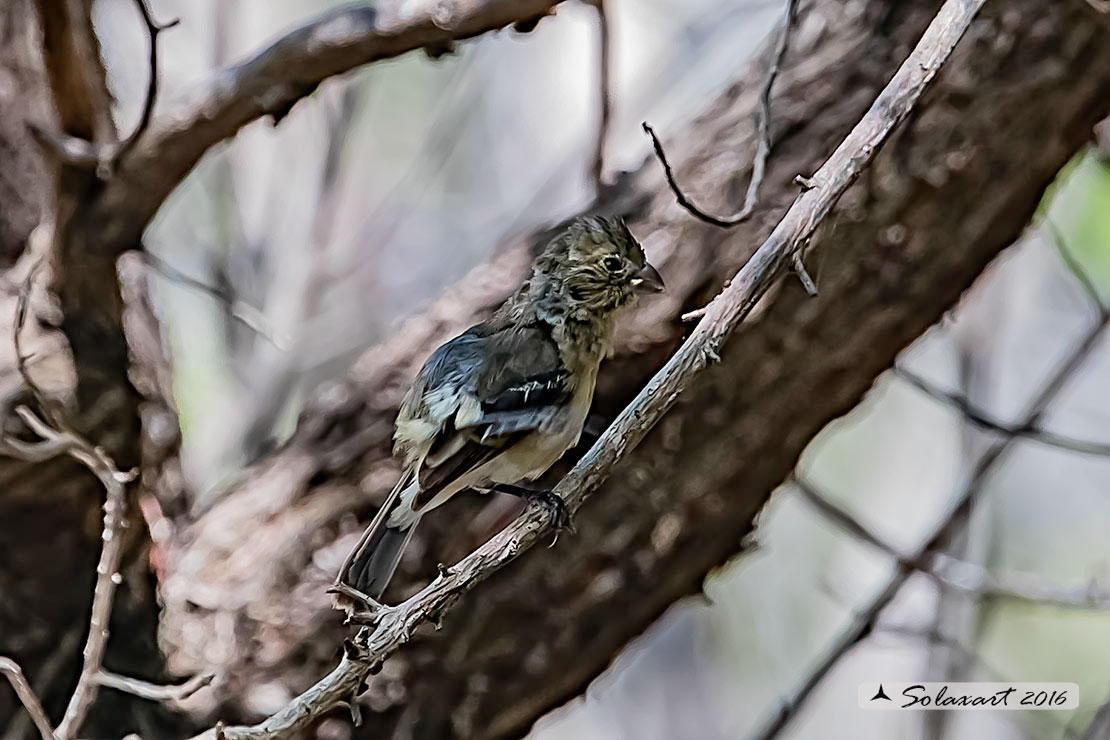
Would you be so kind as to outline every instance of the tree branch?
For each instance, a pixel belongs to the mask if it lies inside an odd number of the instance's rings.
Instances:
[[[101,670],[108,637],[109,624],[116,587],[122,580],[118,572],[123,548],[123,529],[126,519],[126,485],[135,479],[136,472],[121,473],[102,448],[93,446],[72,431],[52,428],[26,407],[18,407],[15,412],[42,441],[30,444],[14,439],[0,440],[0,446],[6,454],[33,462],[40,462],[50,457],[66,454],[87,467],[97,478],[106,490],[102,536],[103,545],[97,567],[89,631],[83,652],[83,663],[77,684],[56,733],[59,740],[70,740],[75,737],[97,694],[97,676]]]
[[[120,143],[115,159],[124,159],[137,140],[145,133],[150,124],[155,104],[157,100],[159,83],[158,70],[158,39],[162,32],[177,25],[180,19],[175,19],[163,24],[156,23],[145,0],[135,0],[135,4],[138,9],[148,33],[149,45],[149,53],[148,60],[149,74],[147,88],[139,121],[134,131]]]
[[[0,673],[7,677],[20,701],[26,709],[39,732],[43,740],[56,740],[48,718],[38,698],[17,663],[6,657],[0,657]]]
[[[593,158],[591,168],[591,178],[598,194],[603,183],[606,144],[608,139],[612,113],[611,72],[611,57],[612,33],[606,7],[606,0],[592,0],[597,12],[598,40],[598,68],[597,72],[598,116]]]
[[[678,184],[661,142],[654,130],[646,121],[642,123],[643,130],[651,139],[654,151],[663,168],[668,184],[676,197],[678,204],[699,220],[723,228],[730,228],[746,221],[753,213],[758,201],[758,192],[764,178],[767,161],[771,152],[770,121],[771,92],[779,73],[788,44],[797,9],[798,0],[787,0],[784,21],[777,45],[774,51],[761,93],[757,124],[758,131],[757,148],[753,161],[753,167],[743,206],[731,216],[713,216],[698,207],[682,190]],[[810,295],[816,295],[815,285],[803,268],[798,273]]]
[[[198,691],[210,685],[214,678],[213,674],[198,674],[180,685],[161,685],[113,673],[102,669],[92,679],[95,685],[113,689],[146,699],[157,701],[180,701],[190,697]]]

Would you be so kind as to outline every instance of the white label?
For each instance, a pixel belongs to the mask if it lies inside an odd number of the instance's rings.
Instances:
[[[1072,710],[1079,706],[1078,684],[1066,683],[921,682],[917,683],[895,682],[869,682],[860,684],[858,692],[859,708],[889,710]]]

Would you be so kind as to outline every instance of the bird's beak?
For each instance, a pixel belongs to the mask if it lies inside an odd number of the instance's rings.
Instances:
[[[649,263],[645,263],[644,267],[632,278],[631,283],[634,289],[638,293],[659,293],[665,291],[665,286],[662,278],[656,268]]]
[[[662,293],[665,289],[663,282],[663,277],[659,275],[659,271],[648,262],[645,262],[643,268],[632,279],[632,286],[637,293]]]

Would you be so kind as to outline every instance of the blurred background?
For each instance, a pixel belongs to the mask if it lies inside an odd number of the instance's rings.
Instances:
[[[498,243],[574,214],[592,200],[599,185],[591,175],[598,125],[599,23],[594,7],[570,3],[528,36],[498,35],[461,46],[457,54],[435,61],[413,54],[324,84],[314,106],[299,105],[280,127],[253,125],[201,165],[174,194],[145,237],[161,268],[151,274],[151,293],[173,366],[173,394],[182,428],[182,468],[189,490],[200,500],[289,435],[306,399],[320,384],[345,374],[360,355],[495,252]],[[756,549],[709,578],[705,599],[678,603],[579,698],[537,724],[535,738],[729,739],[747,737],[769,720],[892,575],[892,558],[835,527],[789,485],[779,490],[759,522]],[[783,738],[1077,738],[1110,693],[1110,613],[966,596],[913,575],[869,636],[837,664]],[[1019,419],[1041,387],[1098,318],[1074,271],[1081,270],[1110,301],[1110,166],[1092,151],[1064,170],[1026,236],[992,265],[952,314],[904,353],[898,364],[1007,425]],[[863,404],[811,442],[797,474],[903,551],[914,551],[945,516],[996,434],[892,372],[883,376]],[[783,3],[760,0],[605,0],[611,39],[611,117],[601,180],[612,181],[649,155],[639,124],[645,118],[665,133],[733,79],[739,66],[781,22]],[[1021,438],[980,486],[951,556],[996,572],[1017,572],[1063,588],[1110,580],[1110,459]],[[332,4],[290,0],[159,0],[151,4],[157,19],[181,18],[180,27],[162,36],[162,89],[185,88]],[[864,713],[855,707],[859,681],[940,680],[1072,681],[1082,688],[1076,713]],[[1110,347],[1102,340],[1088,353],[1042,421],[1052,431],[1086,440],[1110,442]],[[121,122],[136,119],[146,84],[142,28],[130,0],[100,0],[96,21]],[[180,277],[217,288],[225,302]],[[1074,255],[1077,267],[1060,259],[1061,248]]]

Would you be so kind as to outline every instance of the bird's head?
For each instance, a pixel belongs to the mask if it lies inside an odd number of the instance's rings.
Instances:
[[[576,219],[552,241],[536,260],[531,284],[533,295],[563,302],[571,315],[604,316],[632,302],[637,293],[659,292],[664,289],[663,281],[654,267],[647,262],[643,249],[620,217],[587,216]]]

